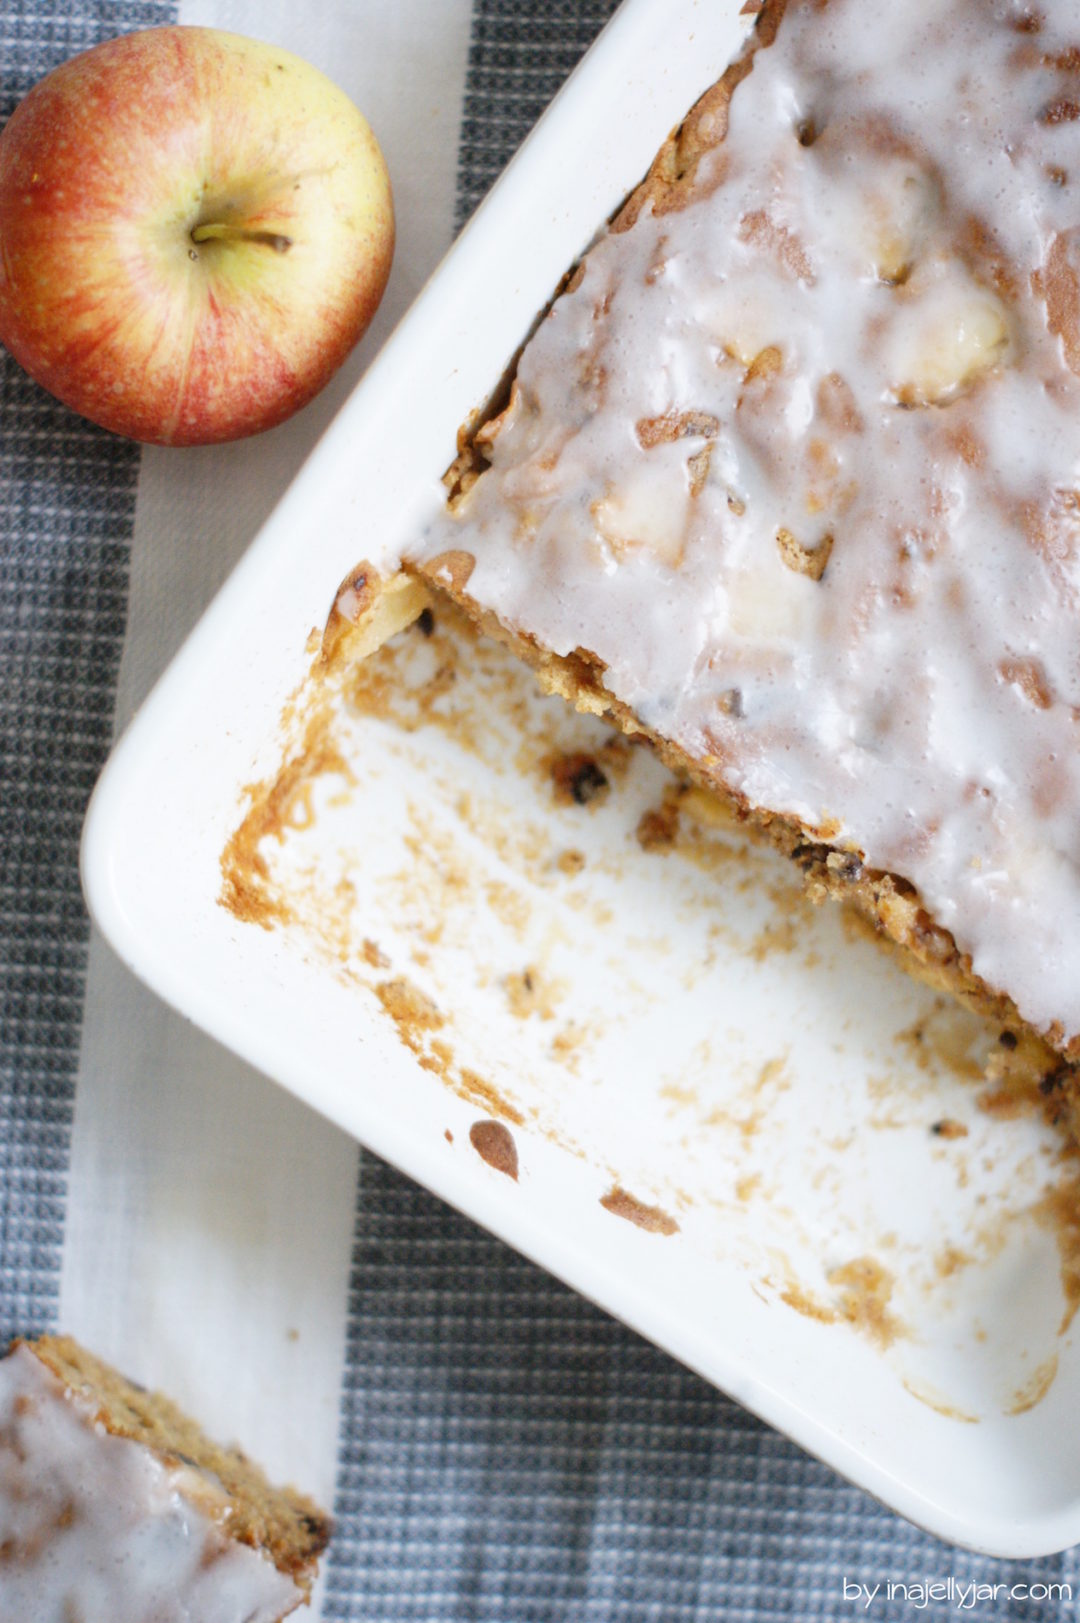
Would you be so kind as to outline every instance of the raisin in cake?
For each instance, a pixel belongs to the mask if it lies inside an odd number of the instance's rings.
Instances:
[[[166,1399],[136,1387],[67,1338],[45,1337],[34,1343],[17,1343],[0,1365],[0,1618],[30,1623],[277,1623],[305,1601],[330,1530],[328,1520],[312,1503],[291,1490],[276,1490],[238,1450],[216,1447]]]

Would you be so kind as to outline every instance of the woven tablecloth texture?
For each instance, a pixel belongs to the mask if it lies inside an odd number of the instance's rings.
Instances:
[[[0,885],[0,1340],[50,1325],[58,1286],[66,1165],[88,934],[77,869],[78,842],[85,805],[110,743],[114,687],[124,633],[128,550],[134,512],[139,449],[80,420],[38,389],[0,348]],[[168,21],[172,7],[157,0],[105,0],[98,4],[35,4],[30,0],[8,0],[0,10],[0,120],[4,120],[37,79],[71,55],[119,32]]]
[[[843,1582],[974,1580],[1001,1585],[1066,1582],[1080,1598],[1077,1553],[1032,1563],[997,1563],[948,1549],[882,1509],[693,1376],[377,1160],[361,1157],[341,1412],[336,1518],[323,1617],[362,1623],[539,1623],[543,1620],[810,1620],[860,1616]],[[34,1333],[55,1323],[88,931],[79,889],[76,849],[85,802],[109,745],[140,453],[53,404],[0,353],[0,748],[0,1333]],[[593,0],[475,0],[460,143],[457,222],[464,221],[613,8]],[[165,0],[8,0],[0,9],[0,117],[52,66],[105,36],[170,18]],[[916,1607],[878,1597],[871,1616],[1071,1619],[1073,1603],[1002,1598],[959,1614],[955,1601]]]

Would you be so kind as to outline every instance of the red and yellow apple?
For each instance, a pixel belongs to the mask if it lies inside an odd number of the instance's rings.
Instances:
[[[34,87],[0,134],[0,339],[25,369],[52,394],[98,424],[139,440],[175,445],[213,442],[255,433],[284,419],[322,389],[367,326],[383,293],[394,248],[393,209],[385,162],[367,122],[346,95],[313,66],[278,47],[213,29],[176,26],[139,31],[108,41],[65,63]]]

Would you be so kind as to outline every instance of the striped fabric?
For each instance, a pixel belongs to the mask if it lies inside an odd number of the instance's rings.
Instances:
[[[350,1281],[335,1512],[340,1526],[328,1562],[323,1617],[360,1623],[615,1623],[927,1616],[1062,1620],[1076,1615],[1072,1602],[1007,1597],[963,1610],[956,1599],[974,1582],[1002,1585],[1066,1583],[1080,1599],[1080,1565],[1074,1553],[1031,1564],[991,1562],[946,1549],[873,1504],[700,1381],[367,1154],[362,1156]],[[77,843],[84,804],[108,746],[123,633],[139,454],[54,405],[0,354],[0,1242],[0,1334],[32,1333],[55,1322],[88,933],[77,876]],[[457,218],[463,222],[613,7],[609,0],[475,0],[461,134]],[[8,0],[0,10],[0,116],[52,65],[101,37],[170,17],[166,0]],[[885,1600],[884,1584],[952,1578],[958,1587],[950,1601]],[[883,1586],[870,1607],[853,1595],[859,1583]]]
[[[54,1321],[63,1227],[65,1175],[79,1040],[88,930],[77,870],[78,841],[86,800],[107,753],[112,724],[114,688],[124,634],[128,561],[139,451],[80,420],[39,391],[0,348],[0,910],[0,1339],[44,1329]],[[97,4],[35,4],[33,0],[8,0],[0,11],[0,121],[46,70],[117,32],[170,20],[169,0],[103,0]]]

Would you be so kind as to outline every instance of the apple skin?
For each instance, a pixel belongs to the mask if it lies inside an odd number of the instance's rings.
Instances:
[[[0,135],[0,340],[36,381],[83,416],[122,435],[165,445],[203,444],[250,435],[284,420],[321,390],[365,329],[383,295],[393,251],[395,221],[386,166],[373,133],[350,99],[319,71],[286,50],[217,29],[171,26],[131,33],[103,43],[60,66],[30,91]]]

